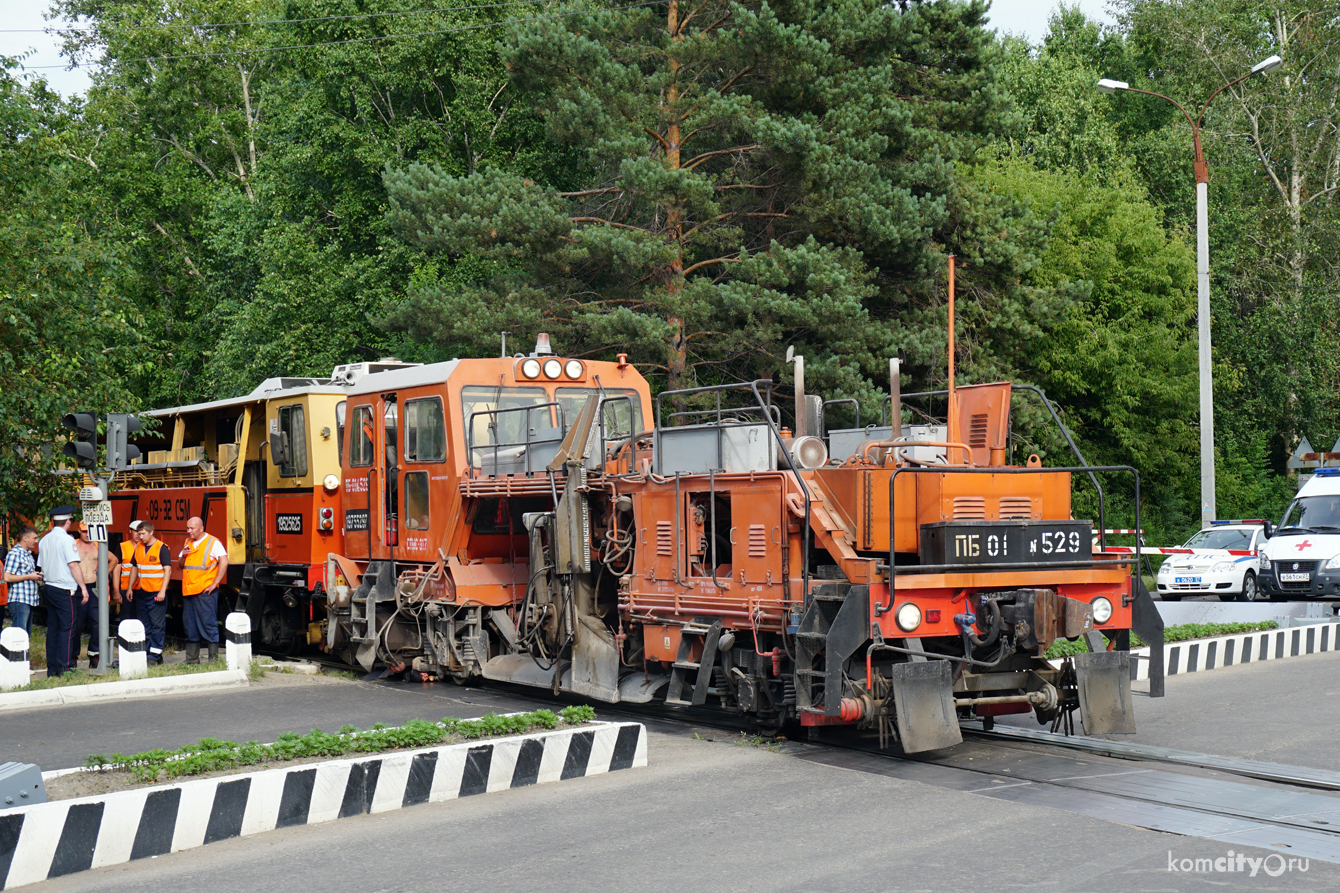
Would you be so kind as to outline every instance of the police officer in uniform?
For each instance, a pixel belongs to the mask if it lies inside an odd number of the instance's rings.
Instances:
[[[43,575],[42,597],[48,613],[46,641],[47,671],[49,678],[59,676],[77,665],[80,644],[79,631],[74,624],[81,608],[89,602],[89,594],[83,580],[79,553],[74,539],[69,533],[73,520],[74,506],[65,505],[50,510],[52,528],[39,542],[39,562]]]

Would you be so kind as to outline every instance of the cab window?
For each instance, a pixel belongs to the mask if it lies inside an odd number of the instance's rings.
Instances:
[[[343,448],[346,416],[346,401],[340,401],[336,406],[337,454],[341,462],[343,462],[344,454]]]
[[[355,407],[351,433],[350,466],[371,466],[374,458],[373,448],[373,419],[371,407],[367,405]]]
[[[641,432],[641,411],[640,398],[635,390],[628,389],[605,389],[602,394],[607,398],[615,397],[632,399],[607,400],[601,411],[605,438],[610,439],[625,438]],[[567,423],[571,425],[588,397],[601,392],[593,388],[560,388],[557,392],[557,400],[563,408]]]
[[[542,406],[549,401],[543,388],[518,388],[479,386],[462,388],[462,417],[470,434],[470,442],[475,448],[500,444],[520,444],[526,442],[526,427],[548,427],[555,424],[547,412],[506,412],[496,416],[487,413],[493,410],[505,410],[531,406]]]
[[[405,513],[405,527],[410,530],[427,530],[430,522],[429,511],[429,476],[427,472],[409,472],[404,475]]]
[[[387,401],[384,410],[384,426],[385,464],[387,468],[394,468],[398,466],[397,452],[398,432],[398,405],[393,401]]]
[[[288,435],[288,462],[281,465],[280,477],[302,477],[308,473],[307,447],[304,408],[300,405],[292,405],[279,408],[279,430]]]
[[[445,424],[441,399],[436,397],[406,401],[405,410],[405,437],[404,454],[406,462],[440,462],[445,460]]]

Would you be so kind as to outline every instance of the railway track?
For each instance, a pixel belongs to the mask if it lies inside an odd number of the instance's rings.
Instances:
[[[824,739],[829,749],[797,754],[802,759],[825,765],[905,779],[1022,804],[1045,807],[1169,833],[1273,850],[1285,856],[1340,864],[1340,794],[1340,773],[1079,737],[1070,738],[1022,729],[984,733],[966,726],[964,745],[948,750],[907,756],[878,751],[869,741]]]
[[[1340,773],[1079,736],[1068,737],[1039,730],[999,725],[989,732],[965,722],[963,744],[951,749],[913,755],[879,749],[872,736],[836,729],[820,729],[808,740],[779,739],[779,749],[789,756],[822,765],[907,780],[1027,805],[1046,807],[1168,833],[1223,841],[1227,849],[1235,845],[1265,848],[1285,856],[1340,864]],[[602,715],[641,721],[666,732],[714,729],[733,736],[756,732],[748,720],[711,710],[618,704],[598,706]],[[491,682],[473,683],[465,688],[535,700],[538,694],[532,689]],[[316,661],[328,667],[349,669],[336,661]]]

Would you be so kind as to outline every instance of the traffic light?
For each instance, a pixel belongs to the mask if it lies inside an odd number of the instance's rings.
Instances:
[[[137,446],[128,444],[128,436],[140,430],[141,421],[133,415],[113,413],[108,415],[107,430],[107,466],[109,470],[116,471],[129,467],[134,460],[140,458],[141,452]]]
[[[75,439],[65,444],[63,448],[63,454],[74,459],[78,468],[89,469],[95,467],[97,455],[97,416],[92,413],[71,413],[63,417],[62,426],[75,432]]]

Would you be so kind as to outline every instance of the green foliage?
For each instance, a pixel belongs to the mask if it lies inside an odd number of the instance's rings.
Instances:
[[[73,479],[54,479],[47,472],[61,464],[60,447],[66,441],[59,420],[71,411],[123,411],[138,408],[120,376],[135,343],[135,310],[118,299],[112,284],[120,262],[116,252],[83,227],[60,213],[71,197],[70,167],[61,144],[61,133],[70,123],[69,111],[42,81],[26,87],[11,73],[15,61],[0,57],[0,444],[0,514],[14,522],[41,517],[51,505],[70,500],[77,485]]]
[[[1050,244],[1026,280],[1044,288],[1068,293],[1074,300],[1064,318],[1033,343],[1034,382],[1065,409],[1065,420],[1078,439],[1085,456],[1094,465],[1131,465],[1140,471],[1144,498],[1142,525],[1155,541],[1180,532],[1194,505],[1183,495],[1197,487],[1196,354],[1194,319],[1195,264],[1189,246],[1165,232],[1159,215],[1132,177],[1107,183],[1035,167],[1035,159],[1008,157],[980,166],[975,177],[994,192],[1004,193],[1052,216]],[[1067,451],[1048,420],[1034,429],[1016,424],[1016,433],[1049,461],[1065,460]],[[1125,494],[1108,505],[1109,520],[1130,519],[1118,526],[1133,524],[1131,478],[1113,476],[1108,479],[1109,496]],[[1075,516],[1097,518],[1097,503],[1086,483],[1076,489]]]
[[[174,751],[155,749],[134,754],[89,755],[84,766],[97,770],[127,770],[139,781],[147,783],[266,763],[326,757],[335,758],[357,753],[377,753],[394,750],[424,748],[459,740],[472,740],[556,729],[560,724],[577,725],[595,718],[594,709],[584,705],[564,708],[558,716],[546,709],[511,715],[488,714],[472,721],[446,717],[439,722],[416,719],[391,728],[381,723],[361,732],[351,725],[344,725],[336,734],[314,729],[305,735],[290,732],[279,735],[271,745],[250,741],[243,744],[215,738],[205,738]]]
[[[387,321],[417,337],[492,348],[498,331],[549,331],[569,355],[628,353],[671,388],[772,376],[789,344],[808,357],[807,375],[818,390],[857,396],[876,414],[887,355],[901,354],[917,379],[944,375],[945,253],[963,256],[963,289],[973,295],[959,322],[964,369],[984,379],[1028,364],[1022,340],[1042,331],[1064,308],[1058,294],[1019,284],[1040,245],[1042,224],[1015,204],[984,194],[959,177],[957,164],[999,126],[1004,109],[982,3],[733,3],[711,0],[680,19],[670,6],[604,11],[577,4],[563,6],[564,17],[510,31],[502,51],[514,88],[547,124],[549,136],[579,161],[572,168],[535,176],[490,168],[467,174],[429,163],[388,167],[389,223],[406,241],[439,259],[415,279],[407,300]],[[469,282],[449,274],[472,262]]]

